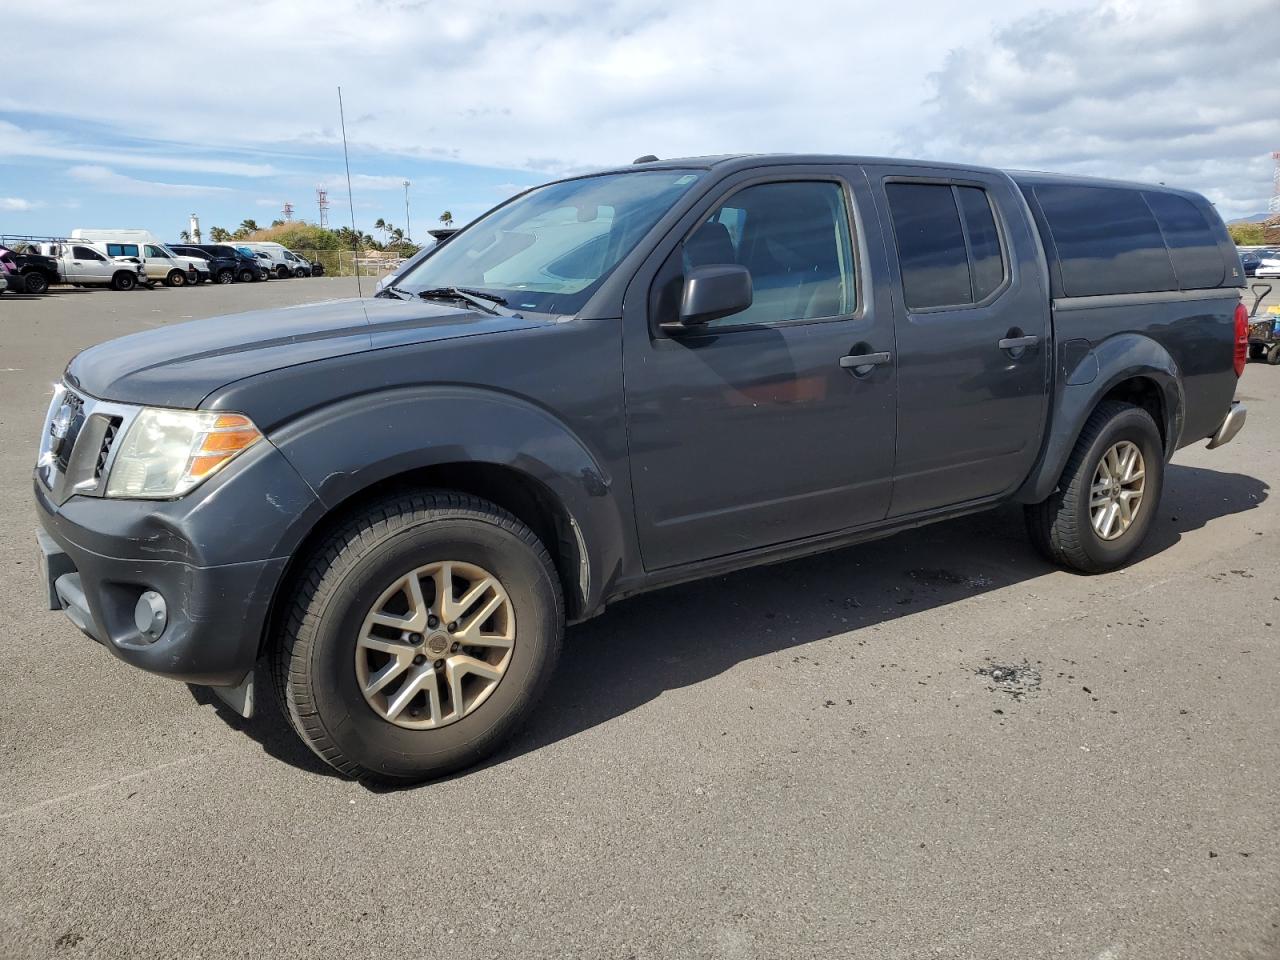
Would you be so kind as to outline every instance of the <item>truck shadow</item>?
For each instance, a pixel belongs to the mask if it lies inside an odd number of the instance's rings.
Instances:
[[[1021,507],[1009,506],[833,552],[677,586],[615,604],[599,617],[569,630],[559,670],[525,730],[489,761],[455,776],[462,776],[569,738],[634,710],[669,690],[696,684],[717,675],[739,663],[826,638],[867,628],[1056,572],[1033,549],[1024,533]],[[1267,499],[1270,486],[1254,477],[1174,464],[1169,467],[1159,518],[1136,562],[1170,549],[1188,532],[1200,529],[1220,518],[1254,509]],[[335,775],[298,740],[274,705],[268,679],[259,671],[259,713],[248,722],[226,709],[207,689],[191,688],[198,701],[214,704],[227,722],[257,740],[273,757],[313,772]]]

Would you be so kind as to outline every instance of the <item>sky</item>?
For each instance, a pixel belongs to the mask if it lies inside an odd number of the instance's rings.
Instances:
[[[1280,150],[1280,109],[1274,95],[1280,18],[1248,16],[1255,5],[1204,0],[914,1],[910,5],[839,0],[541,0],[250,0],[187,5],[136,0],[127,5],[61,0],[21,5],[22,16],[5,18],[0,91],[0,234],[64,234],[77,227],[141,227],[173,240],[196,212],[203,228],[276,220],[287,200],[300,220],[317,221],[316,186],[328,187],[331,226],[355,221],[367,233],[378,218],[406,226],[404,180],[410,180],[408,226],[419,237],[447,208],[461,224],[529,185],[650,154],[667,157],[743,152],[820,152],[924,158],[1165,182],[1205,193],[1227,220],[1266,211],[1272,184],[1272,150]],[[342,85],[355,209],[348,205],[337,90]]]

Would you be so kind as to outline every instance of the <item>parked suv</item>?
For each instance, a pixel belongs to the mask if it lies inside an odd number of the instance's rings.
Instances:
[[[482,758],[517,729],[551,676],[566,622],[588,619],[614,600],[669,584],[821,551],[1012,501],[1024,504],[1032,541],[1051,561],[1091,574],[1128,562],[1156,522],[1167,462],[1177,449],[1202,440],[1217,448],[1240,432],[1246,409],[1233,399],[1248,349],[1240,264],[1219,216],[1202,196],[1161,187],[938,164],[842,157],[776,156],[661,161],[559,181],[523,193],[470,224],[372,299],[336,301],[170,326],[94,346],[71,361],[50,405],[34,479],[48,602],[125,662],[214,689],[246,716],[255,708],[254,665],[264,660],[295,731],[326,762],[346,774],[400,783],[439,775]]]
[[[208,251],[199,246],[186,244],[171,244],[167,247],[175,253],[205,263],[205,271],[214,282],[228,284],[236,280],[241,258],[234,256],[219,255]]]

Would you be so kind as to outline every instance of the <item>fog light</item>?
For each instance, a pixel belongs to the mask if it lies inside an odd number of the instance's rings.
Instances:
[[[157,591],[145,591],[139,598],[135,606],[134,616],[136,627],[145,639],[153,641],[159,638],[167,625],[167,606],[165,600]]]

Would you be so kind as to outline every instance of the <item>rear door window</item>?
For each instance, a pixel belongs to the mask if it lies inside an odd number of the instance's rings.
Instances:
[[[910,310],[966,306],[984,301],[1002,286],[1007,276],[1006,259],[988,192],[978,187],[930,183],[889,182],[885,186],[892,219],[906,305]]]
[[[1214,232],[1203,214],[1185,197],[1159,192],[1149,192],[1142,194],[1156,218],[1169,252],[1179,286],[1183,289],[1215,288],[1222,284],[1225,274],[1225,264]]]
[[[889,200],[906,304],[910,310],[970,303],[971,287],[962,224],[952,188],[949,184],[889,183],[885,187]]]
[[[1063,292],[1067,297],[1167,291],[1179,289],[1158,223],[1141,192],[1134,189],[1053,184],[1036,186],[1035,192],[1057,249]]]
[[[110,256],[130,256],[137,257],[139,248],[136,244],[107,243],[107,251]]]

